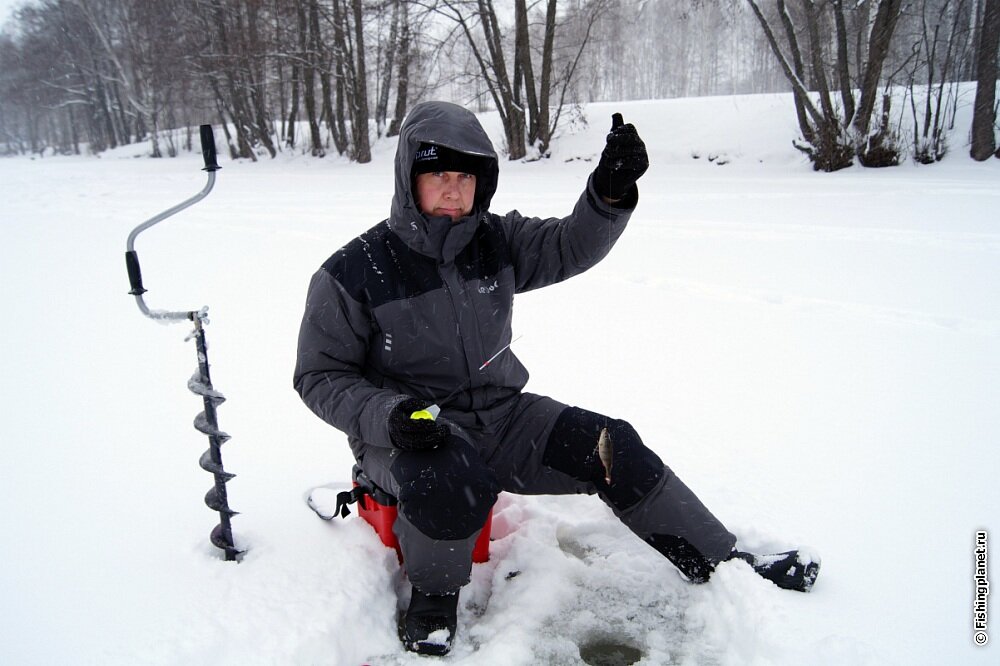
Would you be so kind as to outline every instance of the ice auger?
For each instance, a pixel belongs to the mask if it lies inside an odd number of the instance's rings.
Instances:
[[[214,187],[216,171],[220,169],[217,163],[214,136],[211,125],[201,125],[200,130],[202,152],[208,180],[201,192],[177,205],[162,212],[133,229],[127,240],[126,265],[130,281],[131,291],[142,314],[152,319],[162,321],[192,321],[194,329],[188,339],[195,339],[198,363],[197,370],[188,382],[188,389],[203,399],[204,410],[195,417],[194,427],[209,438],[209,448],[201,456],[199,463],[202,469],[214,474],[214,485],[205,496],[206,506],[220,514],[220,523],[211,531],[210,541],[224,552],[226,561],[237,560],[242,553],[234,544],[230,520],[236,513],[229,508],[226,485],[235,475],[224,471],[220,447],[231,437],[219,429],[216,408],[225,400],[224,396],[213,388],[210,377],[204,326],[208,323],[207,306],[195,311],[170,311],[149,310],[142,295],[148,291],[143,287],[139,261],[134,245],[137,236],[145,230],[205,198]]]

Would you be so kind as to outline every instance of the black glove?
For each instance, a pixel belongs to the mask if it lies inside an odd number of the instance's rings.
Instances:
[[[647,151],[643,142],[632,124],[624,124],[621,113],[614,113],[612,119],[612,130],[607,136],[607,142],[598,165],[594,172],[594,187],[598,194],[612,200],[622,199],[649,167]]]
[[[388,428],[391,441],[396,448],[403,450],[414,451],[432,449],[446,442],[451,433],[447,425],[441,424],[429,419],[410,419],[412,413],[425,409],[432,403],[426,401],[408,397],[396,405],[390,413],[388,419]]]

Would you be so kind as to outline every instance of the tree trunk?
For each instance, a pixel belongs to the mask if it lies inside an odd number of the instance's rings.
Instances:
[[[506,119],[504,126],[509,159],[514,160],[522,159],[526,155],[525,142],[525,115],[523,107],[515,103],[513,90],[506,68],[501,40],[501,34],[492,0],[479,0],[478,4],[481,23],[489,52],[492,68],[497,80],[497,93],[503,106],[502,118]]]
[[[380,83],[375,115],[377,131],[377,136],[381,137],[385,129],[388,110],[389,92],[391,85],[391,80],[397,48],[397,42],[400,8],[400,0],[393,0],[390,33],[385,49],[385,62]]]
[[[586,12],[580,14],[584,22],[581,37],[578,32],[579,42],[575,56],[565,70],[557,103],[553,105],[551,99],[552,92],[553,45],[556,26],[555,22],[556,4],[554,0],[550,0],[546,17],[546,34],[543,46],[543,61],[541,80],[540,122],[542,126],[540,130],[539,151],[542,156],[548,156],[548,148],[558,125],[561,114],[565,104],[566,96],[575,82],[577,67],[591,38],[592,33],[599,19],[609,6],[604,2],[595,2],[588,7]],[[550,119],[549,109],[555,106],[555,115]]]
[[[79,138],[77,130],[77,126],[74,115],[72,106],[68,106],[68,126],[67,128],[73,154],[78,155],[80,154],[79,143]]]
[[[996,142],[994,128],[996,120],[996,98],[998,42],[1000,38],[1000,0],[986,0],[983,16],[977,59],[977,84],[972,125],[972,143],[970,153],[971,157],[979,162],[985,160],[996,152]]]
[[[257,2],[247,2],[247,36],[249,43],[245,46],[244,55],[245,67],[250,86],[248,86],[253,113],[254,123],[254,133],[258,141],[265,147],[272,159],[276,156],[276,150],[272,140],[267,110],[265,69],[266,63],[263,45],[259,36],[258,13],[259,6]]]
[[[290,148],[294,148],[295,144],[295,133],[299,110],[300,84],[302,69],[301,63],[296,59],[292,67],[291,74],[291,78],[290,109],[287,118],[287,123],[285,139],[286,145]]]
[[[410,29],[408,13],[408,0],[402,0],[401,7],[401,14],[402,30],[399,45],[399,65],[397,73],[397,83],[396,100],[393,120],[391,122],[387,134],[390,137],[398,135],[407,110],[407,99],[409,92],[409,75],[411,59],[410,46]]]
[[[542,155],[547,155],[554,128],[550,124],[551,92],[554,43],[556,28],[556,15],[557,5],[556,0],[549,0],[547,7],[542,59],[542,70],[540,80],[538,118],[538,149]],[[580,48],[581,53],[589,37],[589,25],[588,33],[584,38]],[[572,80],[573,71],[571,70],[565,83],[567,87]]]
[[[856,28],[855,51],[855,72],[860,76],[861,72],[865,71],[868,54],[867,51],[867,42],[865,38],[869,31],[869,24],[871,20],[871,3],[875,0],[861,0],[856,6],[858,16],[855,18]]]
[[[318,126],[325,120],[332,136],[333,117],[332,93],[330,79],[330,57],[320,28],[319,13],[319,5],[317,0],[310,0],[309,14],[311,50],[316,73],[319,77],[321,100],[321,112],[317,122]],[[320,136],[319,141],[323,144],[323,154],[328,143],[323,143]],[[317,136],[319,131],[317,126]]]
[[[525,0],[515,0],[515,78],[514,87],[515,103],[520,106],[518,95],[521,84],[520,77],[523,76],[525,89],[528,115],[527,137],[529,145],[534,145],[539,137],[539,97],[536,91],[535,80],[531,56],[527,9]]]
[[[103,120],[104,128],[107,134],[107,140],[110,148],[116,148],[118,144],[118,135],[115,125],[115,120],[108,106],[108,97],[106,93],[105,87],[100,77],[96,77],[96,82],[97,88],[96,95],[100,115]]]
[[[218,86],[214,87],[219,104],[229,112],[236,135],[237,155],[242,158],[248,158],[256,162],[256,156],[253,151],[252,143],[250,113],[244,96],[245,86],[238,69],[230,64],[225,66],[222,73],[227,85],[225,93]],[[213,16],[217,39],[217,51],[229,60],[235,60],[234,50],[231,45],[225,8],[221,0],[217,0],[213,5]]]
[[[340,0],[333,0],[333,7],[335,82],[336,93],[334,119],[331,129],[335,146],[339,154],[343,155],[349,149],[349,142],[346,129],[345,112],[347,92],[347,81],[349,65],[345,21],[345,13]]]
[[[793,24],[783,0],[778,0],[777,7],[786,35],[792,57],[792,63],[794,75],[801,85],[797,86],[793,84],[793,98],[800,129],[805,140],[813,141],[814,129],[807,116],[807,110],[811,105],[804,83],[805,78],[803,60]],[[751,3],[757,18],[766,26],[763,16],[755,3]],[[769,35],[768,38],[772,46],[772,50],[777,49],[777,43],[773,35]],[[823,125],[820,121],[816,119],[816,113],[812,113],[817,125]],[[787,77],[788,73],[788,66],[786,62],[783,66]],[[766,32],[770,29],[765,27]]]
[[[331,68],[332,62],[329,54],[324,47],[322,54],[322,63],[319,69],[320,85],[322,100],[322,104],[321,119],[325,121],[327,125],[329,136],[325,146],[329,147],[329,138],[333,138],[335,123],[335,114],[333,102],[333,86],[331,82],[331,77],[332,73]]]
[[[315,48],[318,37],[312,29],[312,24],[307,17],[307,13],[311,16],[318,0],[297,0],[297,9],[300,32],[300,43],[303,47],[304,56],[303,71],[303,95],[310,134],[310,150],[312,155],[318,157],[326,156],[321,137],[316,105],[315,87],[315,79],[317,55]],[[309,2],[308,9],[303,2]]]
[[[843,7],[843,0],[834,0],[833,7],[835,20],[837,44],[837,70],[842,103],[844,107],[844,121],[846,126],[852,122],[855,111],[855,103],[850,75],[848,48],[848,38],[845,17]]]
[[[854,124],[860,142],[864,142],[869,132],[871,119],[878,90],[878,86],[884,62],[888,54],[892,36],[900,14],[902,0],[883,0],[879,5],[869,40],[868,59],[862,82],[861,96]]]
[[[277,76],[278,106],[278,112],[275,117],[280,120],[280,127],[277,126],[279,121],[275,122],[275,135],[278,139],[279,145],[287,140],[289,102],[288,97],[288,87],[285,72],[286,57],[275,57],[275,72]],[[275,42],[279,51],[289,45],[285,40],[285,32],[282,28],[283,23],[280,11],[281,0],[272,0],[272,16]]]
[[[352,119],[353,153],[354,160],[360,163],[367,163],[371,161],[371,154],[368,130],[369,112],[367,97],[367,86],[365,62],[365,54],[363,34],[363,23],[362,0],[353,0],[353,8],[355,35],[356,75],[354,82],[354,99]]]
[[[821,37],[819,31],[818,18],[815,6],[812,0],[803,0],[802,4],[805,12],[810,49],[810,55],[815,86],[818,93],[823,114],[828,119],[835,119],[836,115],[833,106],[823,60]]]
[[[778,7],[789,42],[789,49],[792,54],[794,65],[790,63],[784,54],[771,27],[755,0],[748,0],[751,8],[761,26],[770,47],[778,61],[786,78],[792,86],[795,105],[801,133],[806,141],[811,141],[814,133],[810,118],[819,126],[824,120],[809,98],[802,76],[804,69],[802,63],[801,54],[791,21],[786,11],[783,0],[778,0]]]

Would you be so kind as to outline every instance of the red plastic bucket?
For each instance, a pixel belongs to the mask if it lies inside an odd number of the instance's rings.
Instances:
[[[379,503],[369,495],[365,495],[359,501],[359,506],[358,510],[361,517],[373,527],[384,545],[396,550],[399,561],[403,563],[403,558],[397,538],[393,531],[393,526],[398,514],[397,505],[384,505]],[[489,560],[490,537],[493,512],[491,508],[486,520],[474,547],[472,558],[474,563],[483,563]]]

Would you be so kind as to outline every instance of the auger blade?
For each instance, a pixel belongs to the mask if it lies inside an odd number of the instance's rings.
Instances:
[[[220,430],[215,426],[210,423],[204,410],[196,416],[194,423],[194,427],[200,432],[210,437],[217,437],[219,445],[231,439],[230,435]]]
[[[213,487],[206,493],[204,500],[207,506],[211,509],[225,515],[231,516],[238,515],[238,512],[234,511],[229,508],[226,500],[219,495],[217,488]]]
[[[212,449],[207,449],[201,456],[199,463],[201,468],[220,477],[224,483],[235,477],[236,475],[225,471],[221,463],[217,463],[212,460]]]
[[[198,395],[211,400],[216,406],[226,401],[225,396],[220,392],[206,385],[203,380],[200,369],[192,375],[188,382],[188,387],[190,391]]]
[[[226,531],[222,524],[218,524],[211,532],[210,539],[213,545],[225,552],[227,560],[235,560],[237,556],[242,555],[245,551],[236,548],[232,541],[231,534],[227,535]]]
[[[194,419],[194,427],[200,432],[208,436],[210,441],[210,447],[200,457],[199,464],[203,469],[213,474],[215,483],[204,497],[205,504],[212,510],[219,513],[220,522],[213,530],[210,537],[212,544],[224,551],[226,561],[238,561],[238,557],[243,551],[235,547],[229,518],[239,513],[230,509],[228,503],[228,495],[225,484],[236,475],[224,471],[221,454],[221,445],[230,439],[229,435],[219,429],[215,408],[225,400],[224,396],[213,388],[209,372],[207,345],[202,324],[204,316],[194,317],[195,330],[193,335],[196,345],[198,357],[198,369],[188,382],[188,389],[203,398],[204,408]]]

